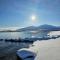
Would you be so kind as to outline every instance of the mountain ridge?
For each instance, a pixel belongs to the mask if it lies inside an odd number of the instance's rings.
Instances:
[[[56,26],[45,24],[37,26],[30,26],[18,29],[14,30],[11,30],[7,29],[9,30],[4,30],[0,31],[1,32],[17,32],[30,31],[37,31],[42,30],[55,31],[60,31],[60,26]]]
[[[51,25],[45,24],[44,25],[36,26],[38,27],[34,26],[31,26],[19,29],[16,31],[28,31],[39,30],[60,30],[60,27]]]

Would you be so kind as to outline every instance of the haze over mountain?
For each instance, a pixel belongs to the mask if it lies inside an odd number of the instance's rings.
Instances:
[[[31,31],[42,30],[60,30],[60,27],[59,26],[55,26],[46,24],[38,26],[37,27],[35,26],[31,26],[24,28],[22,28],[15,31]]]
[[[34,31],[45,30],[52,31],[56,30],[54,31],[59,30],[60,30],[60,26],[56,26],[45,24],[44,25],[36,26],[30,26],[22,28],[20,28],[13,30],[15,29],[10,29],[0,30],[1,31],[7,31],[5,32],[9,31],[7,32],[12,31],[18,32],[19,30],[19,32],[28,31]]]

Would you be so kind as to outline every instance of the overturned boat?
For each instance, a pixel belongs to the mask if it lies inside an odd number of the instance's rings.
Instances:
[[[38,52],[38,47],[36,50],[36,45],[35,44],[37,41],[33,43],[32,46],[31,46],[28,48],[19,49],[16,53],[17,55],[17,60],[34,60]]]

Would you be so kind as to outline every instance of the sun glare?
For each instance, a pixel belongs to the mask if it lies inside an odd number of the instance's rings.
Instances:
[[[29,24],[33,26],[37,23],[37,16],[35,14],[31,14],[33,15],[30,15],[30,20]]]
[[[36,16],[34,15],[31,16],[32,21],[36,21]]]

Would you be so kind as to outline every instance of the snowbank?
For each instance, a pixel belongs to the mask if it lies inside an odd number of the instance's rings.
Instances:
[[[60,60],[60,38],[57,38],[57,39],[43,40],[41,41],[37,40],[37,41],[33,43],[33,45],[28,48],[24,48],[17,51],[17,53],[21,58],[25,58],[27,59],[24,60]],[[54,35],[58,35],[59,34],[60,36],[60,31],[56,31],[58,32],[50,32]],[[33,58],[36,58],[34,59],[30,59],[26,58],[27,56],[28,57],[29,56],[33,56]],[[24,51],[25,53],[24,55],[23,52],[20,51]],[[30,54],[30,52],[31,52],[31,53]],[[31,58],[32,57],[30,57],[30,58]]]
[[[47,34],[51,36],[56,35],[60,35],[60,31],[50,31],[52,32],[49,33]]]
[[[60,38],[57,38],[59,39],[45,41],[41,41],[39,44],[39,45],[36,46],[39,47],[37,55],[35,59],[36,60],[60,60]],[[35,43],[38,44],[38,43],[39,42]]]

